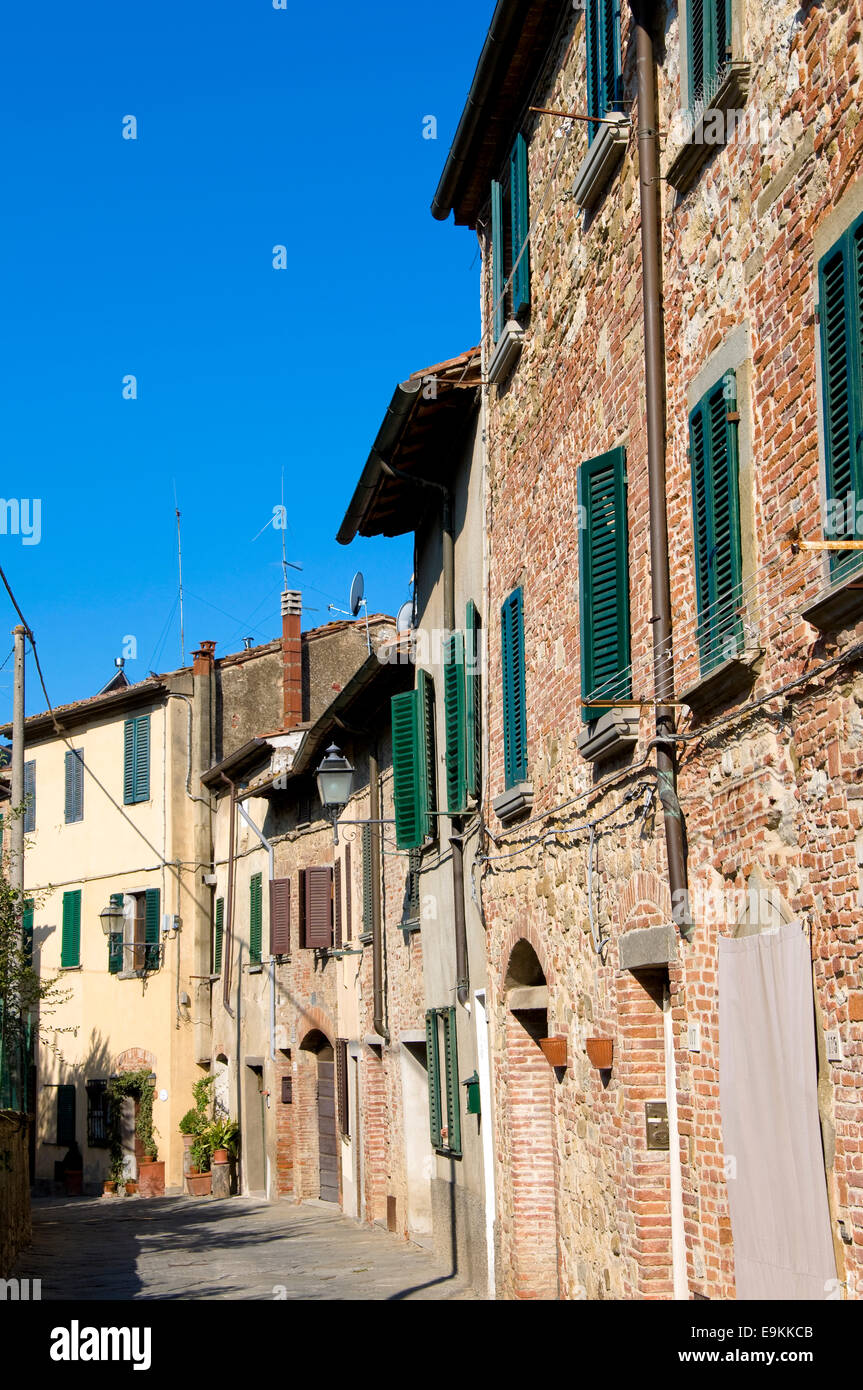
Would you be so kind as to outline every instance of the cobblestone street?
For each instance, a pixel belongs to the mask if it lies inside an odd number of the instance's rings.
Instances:
[[[33,1202],[33,1241],[14,1271],[19,1278],[41,1279],[41,1299],[122,1300],[175,1299],[306,1300],[428,1300],[475,1299],[475,1293],[424,1250],[382,1230],[361,1227],[330,1206],[264,1202],[240,1197],[224,1202],[177,1197],[160,1199],[42,1199]]]

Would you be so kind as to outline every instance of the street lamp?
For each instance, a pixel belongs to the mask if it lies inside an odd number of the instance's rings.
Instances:
[[[103,909],[100,914],[100,920],[103,932],[106,937],[123,932],[124,910],[121,902],[116,901],[118,895],[111,895],[109,906]]]
[[[333,819],[334,844],[338,844],[338,822],[339,814],[350,798],[353,783],[354,769],[338,747],[333,743],[328,748],[323,759],[316,772],[316,776],[319,798],[324,809]]]

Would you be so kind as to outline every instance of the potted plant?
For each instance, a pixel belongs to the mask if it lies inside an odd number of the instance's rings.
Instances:
[[[117,1182],[112,1177],[103,1181],[103,1196],[112,1196],[116,1195],[117,1189]]]
[[[232,1159],[236,1159],[239,1135],[239,1128],[237,1123],[226,1118],[220,1118],[211,1124],[208,1131],[212,1154],[212,1163],[227,1163]]]
[[[204,1130],[194,1136],[190,1154],[191,1166],[186,1178],[189,1194],[195,1196],[210,1196],[212,1189],[212,1176],[211,1167],[212,1151],[208,1130]]]
[[[138,1191],[138,1181],[130,1178],[125,1181],[125,1193],[127,1197],[137,1195]]]

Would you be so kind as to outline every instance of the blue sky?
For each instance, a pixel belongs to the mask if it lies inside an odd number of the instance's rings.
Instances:
[[[174,483],[182,516],[186,650],[211,637],[222,654],[279,632],[280,534],[268,525],[285,474],[288,558],[301,562],[306,627],[329,620],[328,602],[345,605],[352,573],[364,570],[370,609],[394,611],[409,594],[411,540],[335,542],[335,533],[397,380],[479,341],[478,258],[474,234],[433,220],[428,209],[494,7],[494,0],[439,0],[431,7],[389,0],[272,9],[272,0],[63,4],[10,6],[0,49],[0,123],[3,133],[2,310],[0,413],[4,498],[41,499],[41,540],[0,534],[2,565],[34,633],[53,704],[84,697],[106,682],[127,635],[137,639],[137,660],[126,662],[131,680],[180,664]],[[0,672],[0,719],[11,717],[10,661]],[[27,712],[45,706],[29,663]],[[273,270],[273,246],[287,246],[288,269]],[[123,379],[137,377],[137,400],[123,400]],[[137,140],[122,139],[126,115],[137,118]],[[437,140],[422,138],[426,115],[437,117]],[[17,620],[4,594],[8,630]]]

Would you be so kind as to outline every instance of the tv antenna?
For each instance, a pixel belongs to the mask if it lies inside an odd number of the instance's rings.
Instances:
[[[185,664],[184,627],[183,589],[182,568],[181,529],[181,514],[178,507],[176,481],[172,479],[173,483],[178,545],[179,593],[180,640],[181,648],[181,666]]]
[[[369,654],[371,654],[371,646],[368,615],[367,602],[364,596],[364,579],[362,571],[357,571],[351,583],[349,599],[349,610],[343,610],[332,604],[328,604],[328,611],[339,613],[344,616],[357,617],[361,607],[364,611],[365,617],[367,646]]]

